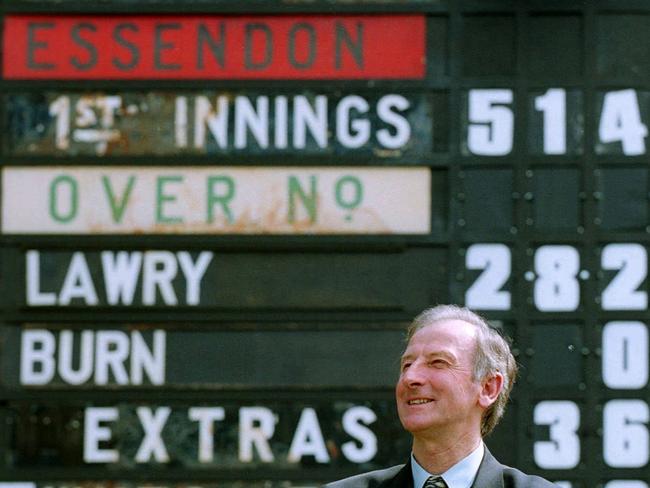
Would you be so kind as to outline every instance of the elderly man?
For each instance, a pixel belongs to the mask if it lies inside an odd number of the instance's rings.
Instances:
[[[518,470],[501,464],[489,453],[482,440],[496,425],[503,414],[516,373],[517,366],[506,341],[478,315],[465,308],[449,305],[442,305],[425,311],[416,318],[408,329],[407,346],[401,358],[401,371],[396,387],[396,400],[399,417],[404,428],[412,434],[413,440],[411,457],[407,464],[359,475],[326,485],[329,488],[396,487],[431,488],[551,488],[555,485],[539,477],[527,475]]]

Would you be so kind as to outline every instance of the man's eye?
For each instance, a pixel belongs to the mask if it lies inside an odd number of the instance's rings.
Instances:
[[[403,363],[402,366],[402,371],[404,371],[410,367],[411,363]]]
[[[438,368],[445,367],[447,363],[444,360],[440,359],[435,359],[430,362],[431,365]]]

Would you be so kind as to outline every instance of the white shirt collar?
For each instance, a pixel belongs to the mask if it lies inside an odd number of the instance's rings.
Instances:
[[[484,445],[482,441],[474,451],[439,476],[443,477],[449,488],[470,488],[476,476],[484,455]],[[431,476],[416,460],[412,453],[411,456],[411,465],[414,484],[414,488],[422,488],[427,479]]]

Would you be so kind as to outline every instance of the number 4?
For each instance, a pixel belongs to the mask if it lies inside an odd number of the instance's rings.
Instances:
[[[635,90],[630,89],[626,90],[614,91],[605,94],[599,127],[599,136],[602,143],[621,142],[624,155],[640,155],[645,153],[645,138],[648,134],[648,129],[641,119],[637,97]]]

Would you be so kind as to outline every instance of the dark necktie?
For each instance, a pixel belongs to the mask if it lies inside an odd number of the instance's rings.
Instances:
[[[426,481],[423,486],[423,488],[448,488],[447,484],[442,477],[438,476],[430,476]]]

